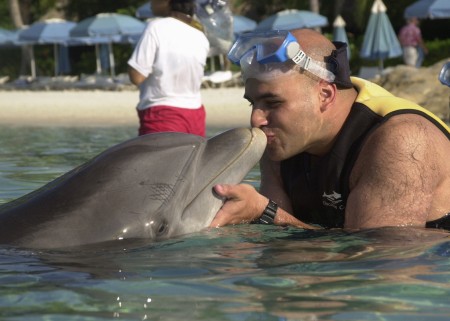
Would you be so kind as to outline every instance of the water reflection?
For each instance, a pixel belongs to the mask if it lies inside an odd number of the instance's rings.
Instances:
[[[48,128],[35,128],[9,127],[3,126],[0,131],[0,204],[34,190],[64,173],[83,163],[108,147],[135,136],[135,129],[126,127],[108,128],[66,128],[62,127]]]
[[[426,230],[405,229],[400,234],[407,242],[396,244],[391,242],[399,236],[388,230],[359,233],[331,232],[307,232],[288,228],[244,225],[218,229],[209,229],[189,236],[152,244],[127,242],[119,246],[112,243],[74,250],[29,252],[16,250],[0,251],[0,269],[2,273],[0,295],[14,286],[14,295],[6,300],[28,295],[31,301],[23,301],[17,306],[34,313],[48,313],[49,304],[57,305],[62,316],[74,310],[92,317],[151,318],[194,320],[245,320],[249,319],[278,320],[360,320],[363,315],[377,315],[384,320],[423,317],[433,315],[437,317],[450,312],[448,301],[450,291],[448,270],[450,245],[447,234]],[[43,300],[42,291],[46,293]]]
[[[94,246],[56,251],[31,251],[3,246],[0,250],[0,315],[2,319],[105,320],[113,318],[128,320],[319,320],[447,320],[450,313],[450,241],[447,233],[420,229],[382,229],[351,233],[339,230],[325,231],[310,231],[272,226],[244,225],[215,229],[209,229],[187,236],[151,244],[143,240],[98,244]],[[0,136],[0,203],[18,197],[33,190],[91,158],[110,146],[135,136],[135,128],[96,128],[92,129],[50,128],[45,129],[1,128]],[[246,177],[247,181],[257,186],[259,179],[258,171],[254,170]]]

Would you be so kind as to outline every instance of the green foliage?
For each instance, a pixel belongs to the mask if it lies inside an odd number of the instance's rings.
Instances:
[[[369,17],[370,8],[373,2],[369,0],[360,0],[355,3],[353,10],[348,11],[344,9],[342,13],[344,19],[348,25],[347,30],[351,30],[364,31]],[[353,22],[353,27],[351,26]]]
[[[8,1],[6,0],[0,0],[0,17],[2,17],[0,20],[0,27],[6,29],[13,29],[13,25],[10,18],[10,14],[9,10]]]
[[[112,1],[98,0],[77,0],[75,1],[70,1],[65,9],[67,13],[68,19],[73,20],[81,20],[88,17],[92,16],[98,13],[105,12],[109,12],[126,14],[134,16],[135,11],[138,7],[146,2],[145,0],[116,0]]]
[[[329,25],[321,30],[331,36],[333,29],[332,24],[337,14],[341,14],[347,24],[346,28],[348,35],[352,54],[351,59],[351,66],[353,74],[357,74],[361,66],[377,65],[377,61],[361,60],[359,53],[373,0],[341,0],[327,1],[321,0],[320,12],[328,18]],[[149,0],[116,0],[112,1],[98,0],[70,0],[64,9],[68,20],[78,21],[101,12],[114,12],[134,16],[136,9]],[[450,56],[450,47],[448,33],[450,29],[450,18],[440,20],[423,20],[421,24],[422,33],[430,52],[425,58],[424,65],[427,66]],[[232,12],[245,15],[257,21],[286,8],[293,8],[303,10],[309,10],[310,0],[230,0]],[[72,74],[77,75],[95,73],[96,67],[95,50],[94,46],[70,47],[70,53],[72,68]],[[0,47],[0,76],[9,75],[12,80],[19,76],[21,50],[17,48],[10,48]],[[58,0],[20,0],[25,21],[33,22],[38,20],[54,7]],[[54,72],[54,59],[52,46],[37,45],[35,49],[35,53],[38,75],[51,76]],[[403,17],[404,9],[417,0],[383,0],[387,7],[387,13],[396,32],[404,25],[405,21]],[[132,49],[130,45],[113,44],[116,67],[116,74],[126,72],[128,59],[131,54]],[[0,28],[13,29],[7,0],[0,0]],[[393,59],[384,60],[385,67],[402,63],[401,57]]]
[[[69,48],[71,57],[72,65],[71,65],[73,73],[78,75],[87,74],[94,74],[96,71],[96,65],[95,46],[77,46]]]
[[[426,41],[425,44],[430,52],[425,56],[424,65],[425,66],[429,66],[450,57],[450,39],[446,39],[442,40],[438,40]]]
[[[37,1],[33,1],[31,7],[31,12],[34,18],[30,21],[32,22],[39,19],[41,17],[47,13],[50,9],[55,8],[56,1],[54,0],[41,0]]]
[[[19,76],[20,64],[20,59],[17,58],[21,56],[21,49],[18,47],[0,47],[0,76],[9,76],[11,80],[15,79]]]
[[[133,49],[134,49],[132,45],[128,44],[115,44],[113,48],[115,60],[116,62],[116,74],[125,73],[127,72],[127,68],[128,68],[127,62],[129,59],[132,53]]]
[[[34,49],[36,60],[36,67],[38,75],[53,76],[54,74],[54,45],[35,45]]]

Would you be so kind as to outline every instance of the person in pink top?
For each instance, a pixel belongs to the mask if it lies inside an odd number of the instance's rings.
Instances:
[[[412,17],[407,20],[407,24],[403,27],[401,29],[398,36],[401,44],[403,48],[403,57],[405,64],[410,66],[419,67],[422,65],[424,55],[428,53],[428,50],[425,45],[422,38],[421,31],[419,27],[419,21],[416,17]]]

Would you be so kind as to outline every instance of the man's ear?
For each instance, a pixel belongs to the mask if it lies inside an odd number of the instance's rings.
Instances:
[[[319,83],[319,97],[321,104],[321,111],[325,111],[332,106],[335,101],[337,92],[337,88],[335,84],[330,83],[324,80],[320,80]]]

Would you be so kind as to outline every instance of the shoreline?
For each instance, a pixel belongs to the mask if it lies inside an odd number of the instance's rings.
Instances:
[[[138,90],[118,91],[88,90],[44,91],[10,90],[11,91],[0,91],[0,125],[37,127],[42,126],[77,127],[126,126],[138,126],[138,120],[135,108],[138,102]],[[207,128],[220,128],[243,127],[249,126],[251,110],[248,106],[248,102],[243,98],[244,89],[237,87],[231,88],[212,88],[202,89],[202,98],[206,111],[206,122]]]

